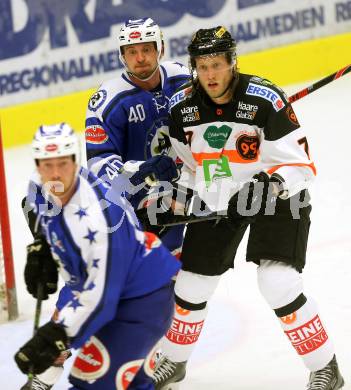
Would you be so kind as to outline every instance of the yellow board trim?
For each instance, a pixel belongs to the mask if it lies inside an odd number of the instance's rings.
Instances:
[[[255,74],[269,79],[279,85],[284,86],[324,77],[351,63],[351,33],[347,33],[303,42],[244,55],[239,57],[239,68],[242,73]],[[87,104],[89,99],[94,90],[90,89],[85,91],[43,100],[22,104],[1,109],[0,114],[4,147],[10,147],[28,143],[32,140],[33,134],[40,124],[51,124],[65,121],[78,131],[83,131]]]
[[[351,33],[347,33],[298,43],[282,47],[249,54],[239,57],[238,63],[241,72],[251,74],[257,74],[268,79],[281,86],[284,86],[319,79],[333,73],[347,65],[351,64]]]

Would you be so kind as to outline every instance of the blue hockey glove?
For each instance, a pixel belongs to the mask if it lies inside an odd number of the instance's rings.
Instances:
[[[171,182],[178,178],[178,172],[177,167],[175,163],[171,157],[162,155],[158,155],[149,159],[140,165],[139,169],[134,175],[130,177],[130,181],[135,187],[145,182],[145,178],[152,177],[153,180]]]

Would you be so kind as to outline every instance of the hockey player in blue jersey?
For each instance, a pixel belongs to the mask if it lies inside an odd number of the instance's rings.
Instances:
[[[128,20],[122,25],[118,38],[118,47],[120,59],[126,70],[120,76],[103,83],[91,98],[88,105],[86,123],[86,147],[89,168],[104,181],[113,184],[114,191],[106,194],[113,203],[118,193],[124,193],[129,183],[124,175],[119,174],[122,170],[130,176],[134,172],[132,182],[139,190],[147,176],[152,172],[160,181],[170,181],[178,175],[173,160],[176,156],[171,147],[168,130],[168,116],[169,100],[178,88],[189,79],[189,70],[178,62],[160,62],[164,52],[164,44],[160,28],[151,18]],[[178,255],[182,244],[184,226],[179,226],[172,229],[162,237],[162,242],[173,254]],[[34,379],[39,385],[49,390],[59,374],[57,367]],[[141,209],[148,201],[147,187],[128,197],[133,207]],[[66,285],[60,293],[56,308],[61,309],[71,297],[71,291]]]
[[[98,176],[111,183],[114,189],[121,192],[126,191],[125,182],[119,175],[119,171],[135,172],[131,181],[139,190],[145,178],[152,172],[159,181],[170,182],[178,176],[174,161],[177,157],[171,147],[168,129],[168,112],[170,99],[177,89],[189,80],[189,72],[186,67],[176,62],[160,62],[164,52],[164,44],[159,26],[150,18],[128,20],[122,25],[118,38],[119,58],[126,68],[121,76],[104,82],[92,96],[88,105],[86,121],[86,148],[89,167]],[[179,252],[183,238],[183,225],[173,229],[162,237],[163,243],[174,253]],[[135,209],[145,206],[147,189],[137,191],[129,199]]]
[[[79,350],[70,374],[71,389],[154,389],[150,376],[152,363],[151,359],[153,348],[170,324],[174,304],[173,289],[170,282],[180,267],[179,263],[152,233],[140,231],[131,206],[121,197],[117,205],[106,200],[107,185],[91,173],[78,165],[78,139],[67,124],[40,127],[33,140],[33,150],[37,168],[38,177],[31,181],[27,198],[28,204],[34,205],[40,228],[33,244],[29,245],[25,278],[28,289],[33,293],[38,290],[38,283],[42,284],[44,296],[53,292],[55,284],[54,270],[58,270],[73,294],[60,311],[56,321],[51,321],[39,328],[34,337],[19,349],[14,358],[22,372],[40,374],[53,364],[63,350],[72,347]],[[36,269],[36,273],[27,274]]]

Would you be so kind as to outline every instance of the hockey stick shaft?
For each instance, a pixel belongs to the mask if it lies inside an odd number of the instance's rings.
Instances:
[[[183,215],[176,215],[168,222],[159,224],[162,226],[167,227],[191,223],[195,223],[207,221],[218,221],[223,218],[226,218],[226,210],[224,211],[211,213],[207,215],[197,215],[193,214],[187,215],[181,216]]]
[[[35,335],[39,327],[41,312],[42,301],[43,291],[43,285],[42,283],[38,283],[37,290],[37,297],[35,313],[33,329],[33,335]]]
[[[324,86],[337,79],[345,75],[350,72],[351,72],[351,64],[350,64],[330,75],[318,81],[303,89],[292,95],[287,99],[291,103],[295,102],[300,99],[313,92]]]
[[[35,312],[33,328],[33,336],[35,335],[39,327],[41,314],[42,301],[43,291],[43,285],[42,283],[38,283],[37,290],[37,296]],[[34,376],[33,371],[33,367],[31,367],[28,376],[28,381],[29,389],[32,389],[33,378]]]

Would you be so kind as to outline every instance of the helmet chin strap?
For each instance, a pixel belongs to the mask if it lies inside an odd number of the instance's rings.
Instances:
[[[228,91],[230,89],[234,86],[233,85],[235,77],[234,68],[233,71],[233,76],[225,90],[223,91],[224,92],[215,98],[220,98],[225,95]]]
[[[231,87],[234,91],[234,82],[236,78],[236,74],[234,69],[233,67],[232,72],[233,76],[225,90],[223,91],[224,92],[215,98],[220,98],[226,94]]]
[[[223,92],[223,93],[216,97],[216,99],[221,97],[225,95],[232,86],[233,78],[235,77],[233,77],[228,84],[228,85],[224,91]]]

